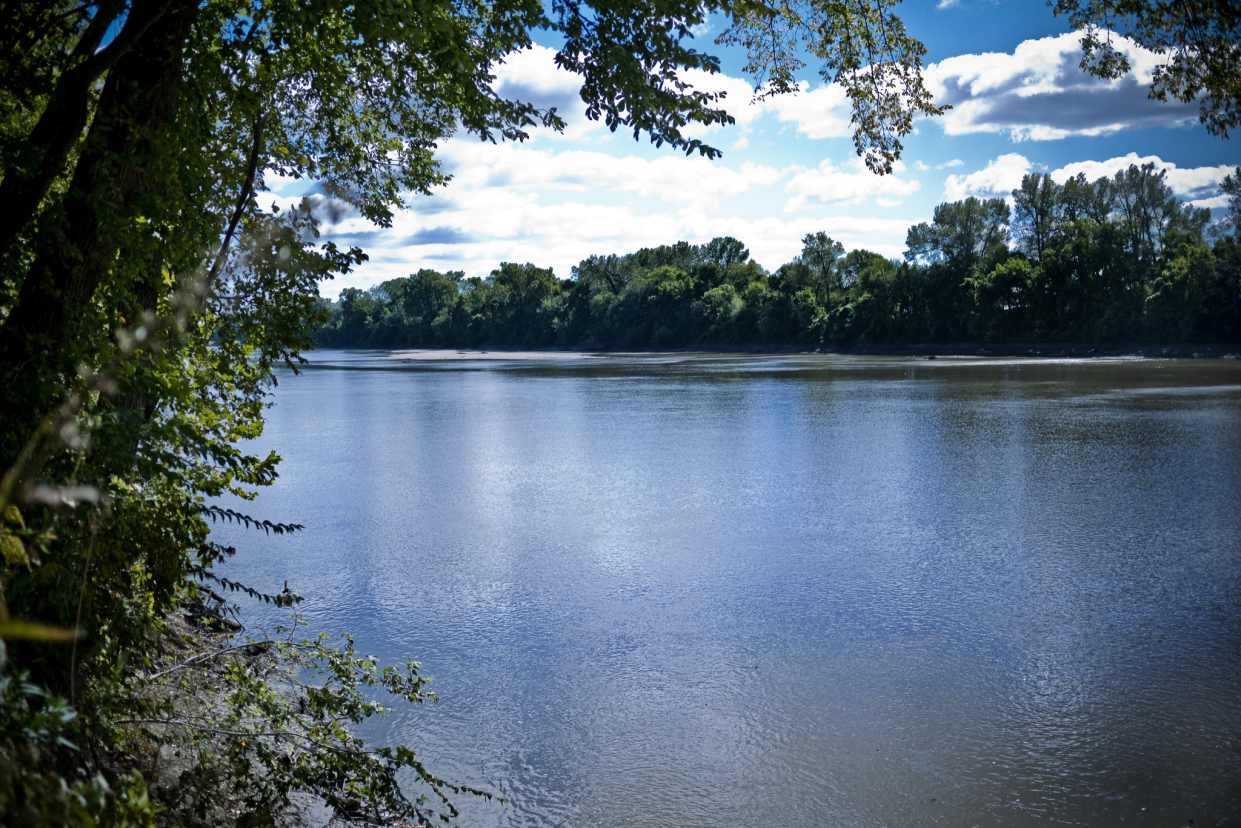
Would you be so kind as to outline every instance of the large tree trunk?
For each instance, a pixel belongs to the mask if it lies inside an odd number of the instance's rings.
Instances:
[[[178,107],[185,47],[198,8],[194,0],[140,0],[130,13],[141,15],[161,11],[146,30],[139,47],[121,57],[108,77],[87,140],[59,216],[48,216],[35,240],[36,258],[21,286],[17,300],[0,332],[0,386],[5,390],[1,402],[0,469],[7,468],[36,424],[65,395],[66,383],[80,361],[91,358],[83,349],[84,318],[93,312],[92,298],[105,275],[115,266],[127,240],[135,238],[131,226],[137,201],[160,186],[148,172],[160,168],[161,137],[166,134]]]

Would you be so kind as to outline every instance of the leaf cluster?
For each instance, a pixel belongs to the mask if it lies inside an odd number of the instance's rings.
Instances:
[[[1170,97],[1188,103],[1200,98],[1200,120],[1212,134],[1225,138],[1241,123],[1241,7],[1228,0],[1054,0],[1053,11],[1058,16],[1066,16],[1074,30],[1083,31],[1081,68],[1102,78],[1117,79],[1133,69],[1127,55],[1112,42],[1115,33],[1164,58],[1154,69],[1149,96],[1164,102]]]
[[[799,73],[804,67],[803,54],[819,62],[819,73],[826,82],[841,84],[852,103],[855,148],[870,170],[878,174],[891,173],[903,147],[900,139],[913,130],[915,117],[940,115],[950,107],[936,105],[921,76],[922,60],[927,51],[921,42],[910,36],[894,10],[896,3],[885,0],[864,3],[817,0],[782,0],[769,6],[756,6],[746,11],[717,40],[722,44],[742,45],[749,55],[745,68],[758,82],[757,99],[794,92],[800,88]]]
[[[174,818],[240,825],[265,825],[289,809],[293,792],[311,793],[348,819],[375,823],[402,817],[424,826],[458,816],[448,796],[465,792],[490,798],[485,792],[447,782],[431,773],[408,747],[370,748],[355,734],[356,725],[391,712],[377,697],[382,696],[416,704],[435,700],[417,663],[408,659],[403,665],[381,665],[375,657],[361,653],[350,636],[305,635],[305,621],[294,615],[290,624],[266,634],[221,639],[189,655],[161,659],[129,679],[132,714],[115,720],[116,737],[127,743],[169,745],[189,753],[193,760],[171,785],[177,790]],[[231,803],[233,814],[221,810],[220,801]]]

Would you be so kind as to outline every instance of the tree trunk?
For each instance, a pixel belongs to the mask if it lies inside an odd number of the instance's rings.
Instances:
[[[147,172],[160,166],[158,145],[178,107],[183,54],[198,8],[193,0],[139,1],[130,14],[149,14],[153,8],[162,11],[146,31],[139,47],[122,56],[108,76],[99,105],[58,221],[48,221],[35,239],[36,257],[21,286],[18,297],[0,333],[0,386],[5,390],[0,405],[0,420],[5,427],[0,448],[0,468],[7,468],[39,420],[64,396],[66,385],[81,360],[91,361],[82,341],[84,317],[92,312],[91,300],[105,275],[125,253],[136,200],[159,185]]]
[[[167,2],[138,2],[130,12],[120,33],[105,49],[98,49],[107,30],[115,23],[125,4],[117,0],[110,0],[101,5],[74,49],[72,58],[77,62],[59,78],[39,119],[20,151],[19,156],[0,183],[0,254],[6,253],[34,217],[56,178],[63,173],[71,151],[81,138],[88,120],[92,88],[99,78],[141,40],[166,9]]]

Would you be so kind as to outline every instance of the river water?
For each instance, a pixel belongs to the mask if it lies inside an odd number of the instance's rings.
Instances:
[[[1241,820],[1241,361],[1029,360],[687,355],[400,360],[379,352],[317,352],[303,375],[282,374],[261,447],[284,456],[280,481],[251,508],[259,516],[307,526],[299,536],[280,538],[218,530],[242,549],[227,573],[265,590],[297,589],[312,627],[354,632],[362,649],[390,660],[419,659],[442,701],[401,711],[365,734],[379,742],[410,744],[438,775],[492,790],[506,803],[459,800],[465,826],[754,826],[1237,825]],[[249,620],[271,621],[263,608],[247,607]]]

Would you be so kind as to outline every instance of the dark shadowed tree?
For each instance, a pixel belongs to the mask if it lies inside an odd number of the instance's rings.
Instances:
[[[743,265],[750,259],[750,252],[742,242],[732,237],[717,237],[699,247],[697,258],[700,262],[714,264],[723,269],[735,265]]]
[[[1050,241],[1057,224],[1063,199],[1062,195],[1063,189],[1052,180],[1049,174],[1035,174],[1025,174],[1019,188],[1015,189],[1012,194],[1014,200],[1012,229],[1018,248],[1034,260],[1040,260]]]
[[[1010,209],[1005,200],[996,198],[986,200],[970,197],[965,200],[938,205],[935,209],[932,223],[922,223],[910,228],[907,235],[905,256],[907,260],[928,262],[947,261],[968,269],[978,262],[995,256],[1006,249]]]

